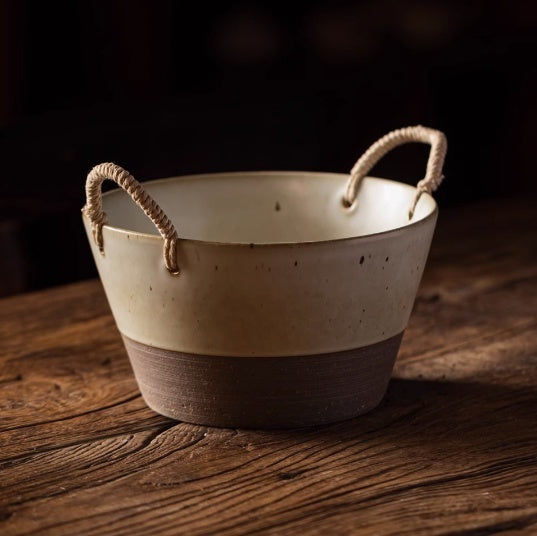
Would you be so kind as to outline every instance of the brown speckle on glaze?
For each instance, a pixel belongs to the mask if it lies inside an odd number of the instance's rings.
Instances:
[[[360,265],[362,265],[364,263],[365,257],[363,256],[361,256],[359,263],[360,261]]]
[[[296,267],[298,265],[298,261],[296,260],[295,259],[294,266]]]
[[[279,202],[277,201],[275,205],[275,211],[279,211],[281,210],[281,206]]]
[[[385,262],[388,262],[389,260],[389,256],[387,256],[385,260]]]
[[[152,287],[150,284],[149,289],[151,291],[152,291]]]
[[[214,269],[216,270],[214,271],[218,271],[218,265],[215,265]]]
[[[254,247],[254,243],[250,243],[249,246],[250,249],[253,249]]]

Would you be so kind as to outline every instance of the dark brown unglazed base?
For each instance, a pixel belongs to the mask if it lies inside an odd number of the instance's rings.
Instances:
[[[327,354],[293,357],[225,357],[188,354],[155,348],[123,337],[141,392],[148,406],[160,414],[182,421],[212,426],[267,429],[300,427],[323,424],[348,419],[367,412],[379,404],[385,394],[403,333],[381,342],[353,350]]]

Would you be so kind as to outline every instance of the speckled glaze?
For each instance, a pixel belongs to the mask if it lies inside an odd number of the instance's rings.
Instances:
[[[179,276],[173,276],[163,267],[163,240],[123,191],[116,190],[102,196],[109,223],[103,229],[105,255],[101,254],[92,239],[88,218],[83,217],[97,267],[119,331],[128,339],[151,348],[191,355],[243,358],[249,360],[270,357],[284,359],[294,356],[315,356],[365,348],[399,336],[406,327],[426,261],[437,217],[437,207],[432,197],[424,193],[410,222],[407,213],[416,188],[396,182],[368,177],[363,182],[355,206],[346,209],[341,202],[348,176],[342,174],[283,172],[256,172],[179,177],[143,184],[172,220],[181,238],[178,244]],[[212,419],[211,424],[230,426],[235,422],[228,415],[225,420]],[[341,418],[329,414],[321,423]],[[360,353],[357,359],[368,360],[367,353]]]

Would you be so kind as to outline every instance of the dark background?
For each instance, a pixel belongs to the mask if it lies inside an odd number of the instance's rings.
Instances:
[[[141,180],[188,173],[257,169],[290,169],[346,172],[371,142],[394,128],[422,124],[444,130],[450,143],[445,171],[447,179],[437,196],[441,206],[471,205],[483,198],[537,194],[535,167],[537,110],[537,10],[533,1],[471,2],[377,0],[360,2],[235,2],[214,6],[207,2],[135,1],[53,2],[0,0],[0,295],[40,288],[96,275],[80,219],[86,172],[95,164],[109,160],[123,165]],[[375,174],[414,183],[423,176],[428,147],[416,145],[397,149],[377,166]]]

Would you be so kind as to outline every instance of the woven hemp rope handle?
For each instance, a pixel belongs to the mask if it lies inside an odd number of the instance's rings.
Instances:
[[[382,137],[369,148],[359,159],[351,170],[346,192],[343,199],[344,205],[350,207],[356,199],[360,184],[363,179],[376,163],[385,155],[394,148],[400,145],[411,142],[418,142],[430,144],[431,148],[427,165],[425,177],[418,182],[415,196],[409,211],[409,220],[413,217],[416,206],[422,194],[426,192],[430,194],[437,189],[443,179],[442,170],[447,149],[447,141],[445,135],[440,131],[421,126],[415,126],[395,130]]]
[[[167,270],[174,275],[180,274],[176,256],[178,236],[172,223],[160,207],[144,189],[140,183],[127,171],[114,163],[103,163],[94,167],[87,176],[86,187],[86,204],[82,210],[91,222],[93,237],[101,253],[104,254],[102,227],[107,221],[106,215],[103,211],[101,186],[103,181],[107,179],[114,181],[129,194],[134,201],[152,221],[157,228],[164,241],[164,260]]]

